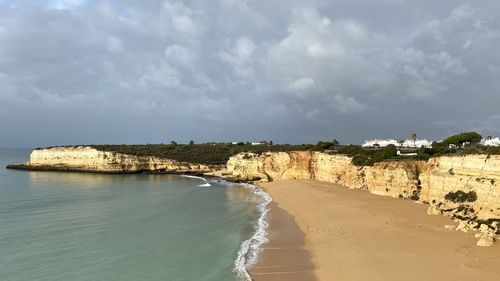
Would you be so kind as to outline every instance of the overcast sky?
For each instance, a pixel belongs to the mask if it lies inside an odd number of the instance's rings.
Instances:
[[[227,0],[156,1],[123,0],[117,1],[65,0],[0,0],[0,147],[26,147],[68,144],[104,143],[149,143],[197,141],[270,140],[282,143],[314,142],[336,138],[343,143],[361,143],[365,138],[386,137],[402,139],[415,132],[421,138],[439,138],[464,130],[476,130],[485,135],[500,136],[500,1],[422,0]]]

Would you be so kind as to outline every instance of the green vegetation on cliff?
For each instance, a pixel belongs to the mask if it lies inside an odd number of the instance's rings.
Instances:
[[[219,143],[197,144],[193,143],[187,144],[180,144],[176,143],[166,144],[127,145],[91,145],[89,146],[102,151],[116,152],[129,155],[142,156],[152,156],[166,158],[182,162],[217,165],[222,165],[226,164],[230,157],[242,152],[251,152],[259,154],[267,151],[278,152],[296,151],[319,150],[315,145],[260,145]]]
[[[446,195],[445,194],[445,199],[454,203],[462,203],[469,202],[471,203],[476,201],[477,199],[477,194],[475,191],[471,191],[467,193],[464,192],[460,190],[459,190],[455,192],[451,192]]]

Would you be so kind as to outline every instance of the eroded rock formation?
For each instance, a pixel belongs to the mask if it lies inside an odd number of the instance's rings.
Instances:
[[[112,152],[100,151],[90,147],[82,146],[76,147],[59,147],[44,149],[38,149],[33,151],[28,162],[22,165],[12,165],[8,167],[12,168],[38,170],[75,171],[109,173],[127,173],[150,172],[185,173],[192,174],[202,174],[220,170],[222,166],[213,166],[189,163],[184,163],[168,159],[155,157],[126,155]]]

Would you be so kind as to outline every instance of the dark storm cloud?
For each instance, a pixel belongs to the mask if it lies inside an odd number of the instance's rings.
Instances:
[[[81,0],[19,1],[0,0],[0,114],[1,146],[30,146],[75,143],[117,143],[187,141],[272,139],[279,142],[311,142],[320,139],[338,138],[344,142],[358,143],[369,137],[404,137],[415,131],[422,137],[439,138],[456,131],[476,129],[487,135],[500,135],[498,82],[500,77],[500,22],[496,13],[500,8],[498,1],[448,1],[358,0],[354,1],[226,0],[202,1],[90,1]]]

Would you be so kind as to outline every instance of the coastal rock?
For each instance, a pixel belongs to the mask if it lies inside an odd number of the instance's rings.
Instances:
[[[458,227],[457,225],[456,231],[460,231],[464,232],[468,233],[467,232],[475,230],[478,227],[478,223],[476,222],[460,221]]]
[[[59,147],[43,149],[36,149],[31,153],[29,161],[17,168],[22,168],[36,170],[80,171],[87,172],[116,173],[160,172],[199,174],[212,172],[216,170],[222,169],[222,167],[218,167],[206,165],[180,162],[168,159],[146,156],[136,156],[104,151],[100,151],[90,147],[84,146],[78,146],[74,147]]]
[[[445,229],[454,230],[455,228],[455,226],[453,225],[445,225],[444,227]]]
[[[427,163],[425,169],[419,177],[422,185],[420,200],[430,202],[445,202],[444,197],[451,192],[461,191],[466,192],[474,191],[477,195],[477,201],[468,203],[470,208],[475,212],[467,214],[468,217],[476,217],[479,219],[500,218],[500,155],[468,155],[466,156],[448,156],[431,158]]]
[[[435,205],[430,205],[427,210],[427,214],[430,215],[439,215],[441,214],[441,210]]]
[[[494,245],[495,243],[495,239],[493,235],[481,235],[479,240],[477,241],[476,245],[482,247],[489,247]]]

